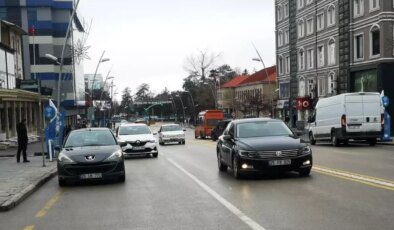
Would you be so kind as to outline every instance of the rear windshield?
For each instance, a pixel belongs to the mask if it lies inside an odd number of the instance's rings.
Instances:
[[[278,121],[258,121],[256,122],[252,122],[242,123],[238,124],[237,129],[237,137],[242,138],[262,137],[273,136],[287,136],[292,135],[292,133],[290,129],[282,122]]]
[[[147,134],[151,134],[151,133],[150,129],[146,126],[139,125],[141,126],[123,126],[119,127],[119,135],[136,135]]]
[[[94,146],[106,146],[115,145],[117,144],[115,139],[110,130],[93,130],[91,131],[87,130],[85,131],[81,131],[71,132],[68,137],[65,143],[64,147],[73,147]]]
[[[162,129],[163,132],[176,131],[182,131],[182,128],[178,125],[172,125],[168,126],[163,126]]]

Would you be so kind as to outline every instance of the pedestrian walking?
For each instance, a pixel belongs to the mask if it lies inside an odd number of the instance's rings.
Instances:
[[[26,152],[28,143],[28,138],[26,124],[26,119],[22,119],[22,121],[21,122],[17,124],[17,128],[18,144],[17,159],[17,163],[21,162],[20,161],[20,155],[22,151],[23,157],[23,162],[26,163],[31,161],[27,160],[27,156]]]

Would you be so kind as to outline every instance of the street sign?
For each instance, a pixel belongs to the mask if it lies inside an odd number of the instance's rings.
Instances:
[[[44,112],[45,110],[44,114],[45,112],[45,118],[49,120],[53,119],[56,115],[56,110],[54,108],[50,106],[46,106]]]

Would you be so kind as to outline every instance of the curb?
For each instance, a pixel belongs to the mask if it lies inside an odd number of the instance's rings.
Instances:
[[[57,174],[57,168],[53,168],[50,172],[47,173],[37,181],[31,184],[18,193],[12,196],[11,198],[0,205],[0,212],[5,212],[10,210],[17,206],[19,204],[43,185]]]

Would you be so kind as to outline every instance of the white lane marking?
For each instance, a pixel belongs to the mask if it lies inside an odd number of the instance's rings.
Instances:
[[[314,166],[313,169],[332,174],[357,180],[375,184],[383,186],[390,187],[394,189],[394,183],[392,182],[376,178],[371,178],[366,176],[344,172],[336,170],[326,168],[322,167]]]
[[[255,230],[266,230],[263,227],[249,217],[236,207],[208,186],[186,170],[181,166],[168,157],[167,160],[177,168],[184,173],[193,180],[201,187],[218,201],[223,205],[230,211],[239,218],[252,229]]]

